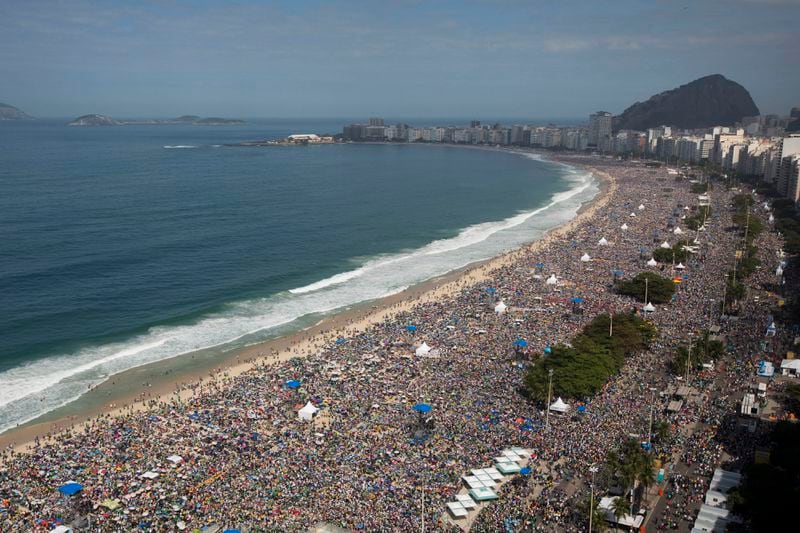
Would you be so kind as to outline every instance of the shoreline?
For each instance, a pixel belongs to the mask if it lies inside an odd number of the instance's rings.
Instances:
[[[473,263],[417,284],[394,295],[360,303],[325,317],[316,324],[308,328],[227,352],[223,355],[209,356],[206,350],[180,355],[126,370],[112,376],[77,399],[24,424],[0,434],[0,447],[24,451],[38,439],[46,439],[64,431],[88,427],[96,418],[146,409],[150,401],[167,399],[175,395],[182,399],[190,397],[194,391],[193,386],[208,379],[219,380],[247,372],[258,363],[272,363],[309,355],[339,337],[352,335],[418,304],[456,294],[464,286],[489,278],[493,271],[513,262],[518,254],[545,246],[561,234],[568,232],[592,216],[609,201],[616,190],[616,183],[613,177],[592,167],[590,159],[584,164],[572,162],[566,164],[588,170],[598,182],[599,192],[581,205],[573,217],[564,223],[548,229],[540,237],[494,257]],[[511,154],[537,154],[554,163],[565,164],[559,157],[530,150],[516,150],[467,146],[478,149],[507,152]]]

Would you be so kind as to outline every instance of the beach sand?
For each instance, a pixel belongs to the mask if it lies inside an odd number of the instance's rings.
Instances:
[[[36,439],[50,439],[63,430],[82,428],[98,417],[145,409],[149,401],[176,395],[185,399],[195,392],[190,386],[201,381],[226,379],[252,369],[256,362],[277,362],[314,353],[341,336],[349,336],[362,331],[392,315],[409,310],[416,304],[443,299],[460,292],[462,288],[491,278],[495,270],[514,263],[524,250],[535,251],[587,221],[604,208],[617,189],[613,177],[588,165],[582,166],[600,180],[600,193],[582,206],[570,221],[549,230],[539,239],[486,261],[479,262],[414,286],[397,294],[356,306],[325,318],[313,327],[237,350],[223,356],[205,357],[203,352],[183,355],[128,370],[113,376],[84,395],[78,400],[0,435],[0,447],[11,447],[16,451],[24,453]]]

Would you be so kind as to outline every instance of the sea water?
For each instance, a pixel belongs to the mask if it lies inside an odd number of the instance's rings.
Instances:
[[[284,137],[292,133],[339,131],[342,121],[252,121],[240,126],[130,126],[70,129],[62,121],[0,122],[0,432],[75,400],[92,386],[122,370],[211,347],[221,353],[306,326],[339,309],[392,294],[423,281],[532,241],[554,226],[571,219],[581,204],[597,193],[597,183],[583,171],[526,154],[442,146],[360,145],[237,147],[228,145],[247,140]]]

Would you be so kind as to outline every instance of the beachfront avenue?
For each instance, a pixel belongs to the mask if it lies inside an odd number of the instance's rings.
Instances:
[[[306,531],[323,522],[351,530],[380,531],[481,531],[587,531],[589,503],[620,492],[636,504],[618,516],[641,517],[645,530],[691,529],[714,469],[723,461],[736,463],[752,456],[755,441],[734,419],[738,400],[754,378],[753,364],[767,353],[784,354],[792,336],[781,324],[764,339],[777,297],[759,289],[774,283],[782,246],[781,237],[767,226],[752,239],[752,258],[761,262],[743,282],[741,302],[724,297],[741,232],[731,230],[737,212],[730,209],[736,193],[717,183],[710,192],[710,217],[699,232],[682,223],[697,213],[698,197],[690,183],[663,167],[598,157],[568,156],[559,160],[588,167],[605,181],[604,191],[573,221],[536,242],[478,267],[435,293],[397,304],[384,320],[361,330],[328,331],[309,340],[306,350],[261,354],[245,372],[221,372],[209,379],[181,385],[172,397],[140,398],[145,409],[102,416],[87,425],[48,436],[16,452],[4,450],[0,470],[0,531],[48,531],[76,520],[76,531],[191,531],[207,526],[245,531]],[[650,322],[656,335],[647,349],[626,354],[619,370],[591,396],[568,397],[578,376],[544,372],[543,401],[532,401],[524,385],[531,366],[542,365],[601,314],[635,312]],[[462,519],[449,514],[447,504],[466,491],[462,475],[492,466],[500,453],[512,446],[532,451],[528,472],[508,474],[495,500]],[[674,368],[675,352],[713,330],[727,350],[710,366]],[[629,281],[644,271],[674,282],[674,295],[655,305],[649,297],[624,296],[614,287],[617,279]],[[681,265],[653,260],[653,250],[686,239],[694,250]],[[769,215],[761,200],[753,202],[746,216],[765,221]],[[676,385],[692,385],[675,409]],[[651,481],[644,466],[626,473],[633,461],[650,463]],[[608,517],[601,512],[592,514],[594,529]],[[721,319],[723,297],[726,315],[736,311],[738,320]],[[630,446],[630,439],[641,446],[643,459]],[[557,413],[545,409],[560,397]]]

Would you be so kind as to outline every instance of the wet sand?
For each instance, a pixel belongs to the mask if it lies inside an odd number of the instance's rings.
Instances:
[[[78,429],[87,425],[96,417],[144,409],[151,400],[165,399],[173,395],[185,398],[192,396],[193,391],[189,386],[199,381],[237,375],[252,369],[255,362],[276,362],[314,353],[340,336],[349,336],[362,331],[392,315],[405,311],[417,304],[445,298],[474,283],[491,278],[494,270],[513,263],[523,250],[536,250],[590,219],[605,206],[616,190],[616,184],[612,177],[587,165],[582,166],[600,180],[600,192],[591,200],[582,205],[575,216],[566,223],[549,230],[540,238],[519,248],[427,281],[394,295],[358,305],[322,319],[318,324],[295,333],[242,348],[220,356],[212,351],[202,351],[175,357],[128,370],[115,375],[85,394],[80,399],[0,435],[0,447],[12,447],[18,451],[24,451],[37,439],[47,439],[69,428]]]

